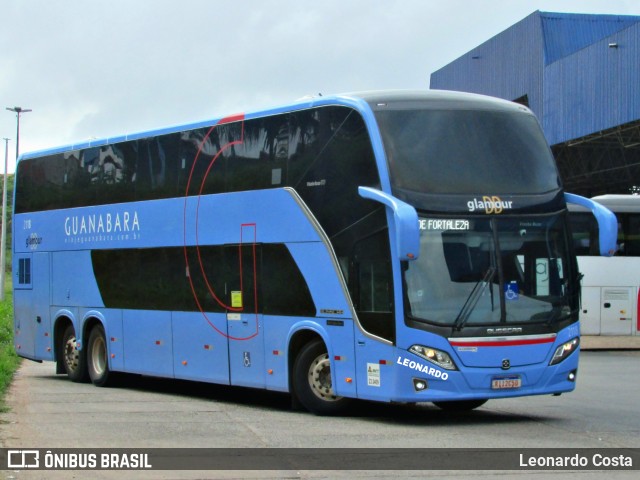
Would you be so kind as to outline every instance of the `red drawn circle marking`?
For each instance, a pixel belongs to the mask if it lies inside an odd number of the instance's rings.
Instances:
[[[190,273],[191,270],[187,248],[187,205],[191,184],[196,166],[199,160],[204,146],[215,129],[221,125],[238,121],[242,121],[242,132],[239,140],[229,142],[220,148],[207,167],[198,191],[195,218],[195,244],[199,267],[205,282],[208,291],[221,307],[231,312],[244,312],[244,307],[233,307],[225,304],[215,293],[210,283],[206,273],[201,255],[199,239],[199,219],[200,205],[205,183],[215,162],[225,150],[235,145],[241,145],[244,141],[244,114],[224,118],[211,127],[200,143],[191,168],[186,187],[185,194],[183,216],[183,245],[185,262],[192,294],[199,310],[207,322],[217,333],[231,340],[250,340],[258,335],[257,287],[256,252],[256,224],[240,224],[240,269],[241,289],[242,291],[242,256],[241,251],[243,243],[242,232],[243,228],[251,225],[254,229],[253,249],[254,301],[256,310],[255,315],[255,331],[252,335],[244,337],[233,337],[222,331],[209,319],[200,302]]]

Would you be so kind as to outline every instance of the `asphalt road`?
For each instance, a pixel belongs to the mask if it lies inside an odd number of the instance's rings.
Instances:
[[[10,412],[0,414],[0,441],[5,448],[153,448],[286,447],[329,448],[333,447],[516,448],[538,447],[553,448],[640,448],[640,351],[595,351],[582,353],[577,390],[569,394],[490,401],[475,411],[462,414],[448,414],[431,405],[389,405],[361,402],[349,416],[336,418],[322,417],[291,410],[289,396],[246,389],[126,375],[121,387],[108,389],[69,382],[65,376],[56,376],[53,363],[23,362],[7,397]],[[153,472],[94,472],[60,471],[56,472],[16,471],[1,472],[8,478],[58,478],[424,478],[422,472],[339,472],[339,465],[327,464],[327,471]],[[603,472],[522,472],[533,474],[535,479],[554,478],[600,478]],[[494,477],[509,478],[510,472],[458,472],[434,472],[438,478],[454,478],[473,475],[473,479]],[[607,478],[637,478],[636,472],[606,472]]]

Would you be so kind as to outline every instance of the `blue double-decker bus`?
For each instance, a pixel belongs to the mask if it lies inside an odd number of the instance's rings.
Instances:
[[[87,380],[106,387],[121,372],[260,388],[290,393],[296,403],[317,414],[340,413],[354,398],[390,402],[432,402],[445,409],[472,409],[493,398],[568,392],[575,388],[579,345],[579,274],[568,225],[567,201],[589,206],[600,220],[601,252],[608,255],[615,247],[615,216],[595,203],[563,192],[554,161],[535,116],[525,107],[498,99],[462,93],[425,91],[421,92],[380,92],[306,99],[284,107],[22,155],[17,166],[13,227],[15,349],[24,358],[56,362],[56,372],[78,382]]]

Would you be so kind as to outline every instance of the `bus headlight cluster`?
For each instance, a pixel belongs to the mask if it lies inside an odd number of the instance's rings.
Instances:
[[[447,352],[436,349],[420,345],[414,345],[409,348],[409,351],[434,364],[446,370],[458,370],[457,367]]]
[[[579,338],[577,337],[559,346],[554,353],[549,365],[553,365],[557,364],[561,362],[565,359],[578,348],[579,344]]]

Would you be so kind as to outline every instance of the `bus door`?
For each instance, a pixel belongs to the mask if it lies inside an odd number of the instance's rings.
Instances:
[[[229,359],[230,379],[232,385],[256,387],[265,388],[265,373],[263,316],[259,311],[258,269],[260,264],[260,245],[250,244],[251,245],[233,246],[227,247],[225,252],[226,276],[225,296],[227,307],[227,327],[229,347]]]
[[[632,320],[633,316],[633,303],[635,296],[635,289],[628,287],[602,287],[601,292],[601,335],[631,335],[633,324]]]
[[[38,253],[16,254],[16,263],[17,269],[14,280],[15,339],[16,349],[20,356],[36,359],[53,359],[53,351],[49,311],[50,297],[50,254],[46,252]]]
[[[595,286],[583,286],[581,288],[581,302],[580,325],[581,335],[601,335],[601,310],[600,306],[601,302],[601,287]]]

